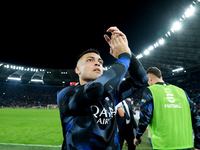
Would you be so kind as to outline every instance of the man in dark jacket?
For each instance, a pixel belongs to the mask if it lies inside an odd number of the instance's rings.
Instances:
[[[134,137],[135,139],[134,130],[137,130],[137,124],[134,118],[133,110],[132,108],[133,102],[130,98],[126,98],[126,99],[119,103],[116,107],[119,116],[118,117],[118,134],[120,145],[120,149],[122,150],[124,142],[124,140],[126,140],[128,144],[128,150],[135,150],[135,145],[133,143]]]

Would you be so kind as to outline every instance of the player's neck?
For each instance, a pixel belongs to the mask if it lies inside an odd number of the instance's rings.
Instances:
[[[88,83],[89,82],[94,81],[92,80],[85,80],[79,79],[80,85],[84,85]]]
[[[161,79],[158,79],[154,82],[157,83],[159,82],[164,83],[164,81],[161,77]]]

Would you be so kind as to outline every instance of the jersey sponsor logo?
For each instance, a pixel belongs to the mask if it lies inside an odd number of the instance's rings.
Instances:
[[[180,104],[165,104],[165,108],[182,108]]]
[[[93,116],[97,119],[97,123],[103,125],[104,125],[108,124],[111,119],[112,119],[114,115],[116,115],[115,109],[114,109],[111,107],[106,107],[108,108],[103,107],[103,109],[98,107],[99,106],[93,105],[92,104],[91,108],[93,111]]]
[[[167,99],[170,103],[174,103],[175,102],[174,95],[173,96],[172,92],[170,88],[165,88],[166,97]]]
[[[174,95],[170,88],[165,88],[166,98],[165,100],[169,102],[169,104],[166,104],[165,102],[164,107],[167,108],[182,108],[181,105],[181,103],[179,99],[175,99],[174,96]]]
[[[166,97],[170,103],[174,103],[175,102],[174,95],[169,93],[167,93],[167,97]]]

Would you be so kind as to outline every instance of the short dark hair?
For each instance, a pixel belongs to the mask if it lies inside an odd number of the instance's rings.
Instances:
[[[151,67],[147,69],[147,74],[152,74],[159,78],[163,77],[162,76],[162,74],[160,70],[156,67]]]
[[[84,55],[88,53],[95,53],[99,55],[100,57],[100,54],[98,50],[90,48],[90,49],[85,50],[85,51],[78,56],[77,61],[77,63],[79,59]]]

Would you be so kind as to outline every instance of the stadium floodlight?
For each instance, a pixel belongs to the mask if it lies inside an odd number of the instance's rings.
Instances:
[[[12,80],[21,81],[21,78],[9,77],[6,79]]]
[[[145,55],[149,55],[149,51],[147,50],[145,50],[144,53]]]
[[[156,48],[160,45],[156,42],[155,44],[154,44],[155,49]]]
[[[179,68],[172,70],[172,72],[176,72],[184,70],[183,69],[183,67]]]
[[[193,15],[195,8],[194,6],[190,5],[190,8],[187,9],[185,13],[185,15],[187,18],[191,16],[192,15]]]
[[[144,55],[140,54],[135,57],[138,59],[139,59],[143,57],[143,56]]]
[[[159,45],[156,41],[156,45],[158,48]]]
[[[31,79],[31,82],[43,82],[42,78],[41,80],[39,79],[38,79]]]
[[[175,32],[176,31],[181,29],[181,26],[180,21],[179,23],[178,21],[174,23],[172,28]]]
[[[154,48],[155,47],[151,46],[147,49],[150,51],[154,49]]]
[[[162,37],[159,41],[160,46],[161,45],[164,44],[164,39]]]
[[[171,36],[171,32],[169,31],[167,32],[168,36]]]
[[[160,45],[163,45],[165,42],[164,38],[167,38],[173,35],[174,32],[180,30],[182,26],[182,22],[189,17],[193,15],[195,11],[195,6],[198,4],[196,4],[198,1],[199,4],[200,0],[196,0],[196,1],[193,1],[193,2],[185,12],[180,18],[179,21],[175,22],[172,27],[163,37],[163,38],[160,39],[153,45],[155,49],[156,48]],[[151,48],[149,47],[148,49],[144,51],[144,55],[149,55],[149,53],[152,49],[152,46]],[[137,55],[137,59],[139,59],[143,57],[143,55],[141,54],[139,55]]]
[[[7,64],[8,65],[4,65],[5,68],[8,68],[11,67]]]

